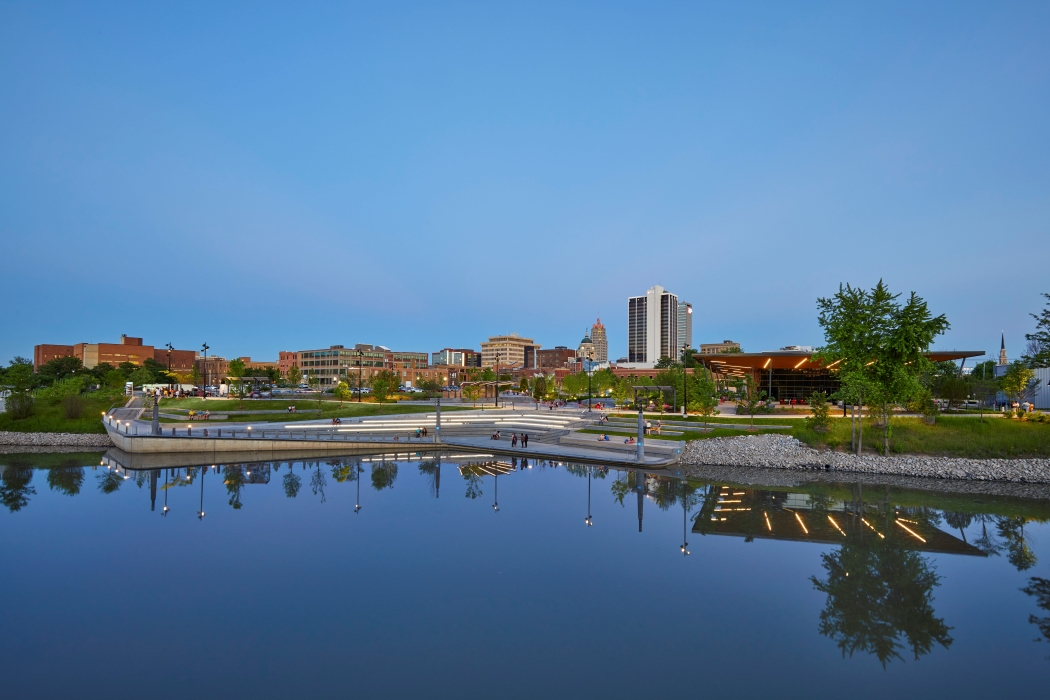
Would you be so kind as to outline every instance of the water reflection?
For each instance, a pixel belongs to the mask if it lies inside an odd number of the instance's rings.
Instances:
[[[499,479],[530,469],[559,469],[582,480],[577,508],[586,497],[585,527],[594,527],[593,501],[607,499],[627,510],[637,509],[638,533],[643,531],[646,504],[663,512],[681,509],[681,539],[677,541],[678,511],[674,511],[674,545],[684,557],[706,537],[736,538],[744,542],[812,543],[826,549],[809,581],[825,598],[814,627],[846,656],[871,655],[885,668],[894,661],[916,660],[938,649],[949,650],[954,642],[953,623],[935,610],[935,593],[943,581],[930,560],[933,554],[987,559],[1001,557],[1018,571],[1028,571],[1039,563],[1028,536],[1032,524],[1050,521],[1050,505],[1044,500],[1013,498],[974,499],[973,495],[910,491],[888,486],[824,482],[789,489],[685,479],[658,474],[586,465],[571,465],[491,455],[417,455],[389,454],[278,461],[258,461],[133,469],[111,455],[86,468],[82,457],[64,457],[38,469],[32,456],[0,456],[0,501],[11,514],[23,511],[37,494],[32,482],[37,471],[43,471],[49,490],[71,497],[82,494],[88,468],[93,470],[98,492],[107,498],[124,490],[148,490],[150,512],[155,512],[159,495],[162,499],[161,516],[167,516],[181,489],[196,487],[197,517],[203,521],[206,483],[225,494],[226,504],[235,512],[254,505],[254,487],[265,488],[280,471],[280,488],[287,498],[297,498],[306,479],[319,506],[327,502],[327,490],[353,481],[355,514],[362,511],[361,484],[367,469],[373,492],[392,491],[407,463],[416,466],[431,498],[440,498],[442,465],[457,469],[468,502],[483,497],[490,486],[493,512],[500,512]],[[1050,579],[1032,576],[1021,590],[1034,601],[1040,615],[1030,614],[1027,620],[1050,642]],[[504,481],[504,488],[514,492],[516,480]]]

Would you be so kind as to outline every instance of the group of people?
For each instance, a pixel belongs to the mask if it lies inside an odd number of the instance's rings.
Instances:
[[[333,417],[332,420],[331,424],[334,425],[341,425],[341,419],[337,417]]]
[[[415,436],[417,439],[428,436],[428,429],[425,427],[418,427],[415,432]]]
[[[511,440],[511,447],[518,447],[519,440],[522,448],[528,448],[528,434],[524,433],[520,434],[516,433],[512,433]],[[497,430],[492,433],[491,440],[500,440],[501,436],[500,431]]]
[[[287,412],[290,413],[296,413],[296,406],[294,405],[289,405],[287,408]]]
[[[197,412],[191,409],[188,414],[188,418],[196,418],[206,420],[210,420],[210,411],[206,410],[202,412]]]

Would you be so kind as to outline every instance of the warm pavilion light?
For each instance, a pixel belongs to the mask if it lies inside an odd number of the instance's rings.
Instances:
[[[828,365],[827,369],[829,369],[837,364],[842,361],[841,358],[840,359],[835,361],[832,363]]]
[[[927,541],[910,528],[900,522],[900,520],[895,520],[894,522],[904,529],[916,538],[925,544]]]
[[[808,530],[806,527],[799,514],[796,512],[794,514],[804,532],[804,533],[808,535]]]
[[[763,369],[765,369],[769,367],[772,358],[768,358],[766,362],[763,366]]]
[[[803,364],[809,360],[809,358],[805,358],[802,360],[797,364],[796,364],[794,368],[796,369],[800,368],[802,364]]]

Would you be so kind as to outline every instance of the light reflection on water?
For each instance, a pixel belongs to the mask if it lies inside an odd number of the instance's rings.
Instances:
[[[4,635],[0,663],[20,695],[133,696],[143,682],[157,695],[343,696],[349,674],[356,689],[388,696],[624,696],[709,691],[804,696],[813,685],[863,680],[859,696],[879,695],[904,680],[945,692],[1033,690],[1050,669],[1050,588],[1044,539],[1050,504],[1045,498],[911,490],[889,485],[824,481],[789,487],[687,479],[593,466],[556,464],[508,456],[404,455],[136,467],[117,452],[99,455],[1,455],[0,499],[6,512],[2,570],[12,605],[3,606]],[[733,667],[754,669],[744,690],[715,671]],[[115,665],[94,663],[91,652],[103,649],[127,658]],[[995,683],[977,669],[992,662],[997,670]]]

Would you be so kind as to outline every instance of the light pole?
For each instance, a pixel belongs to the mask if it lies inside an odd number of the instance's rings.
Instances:
[[[167,365],[169,384],[169,395],[172,391],[171,374],[171,354],[173,347],[170,342],[166,344],[167,350]]]
[[[207,386],[209,385],[208,378],[209,369],[207,361],[207,352],[209,348],[206,342],[202,345],[204,364],[204,370],[205,388],[203,392],[204,396],[203,398],[207,398]]]
[[[682,350],[683,374],[683,417],[687,417],[688,393],[688,365],[690,357],[688,351],[688,346],[683,343]]]
[[[498,410],[499,406],[499,402],[498,398],[499,392],[499,368],[500,352],[498,348],[496,350],[496,367],[495,380],[496,378],[495,387],[495,406]]]
[[[588,509],[588,514],[585,520],[587,526],[593,526],[593,520],[591,514],[591,469],[592,468],[588,467],[588,472],[587,476],[588,480],[587,484],[588,502],[587,511]]]

